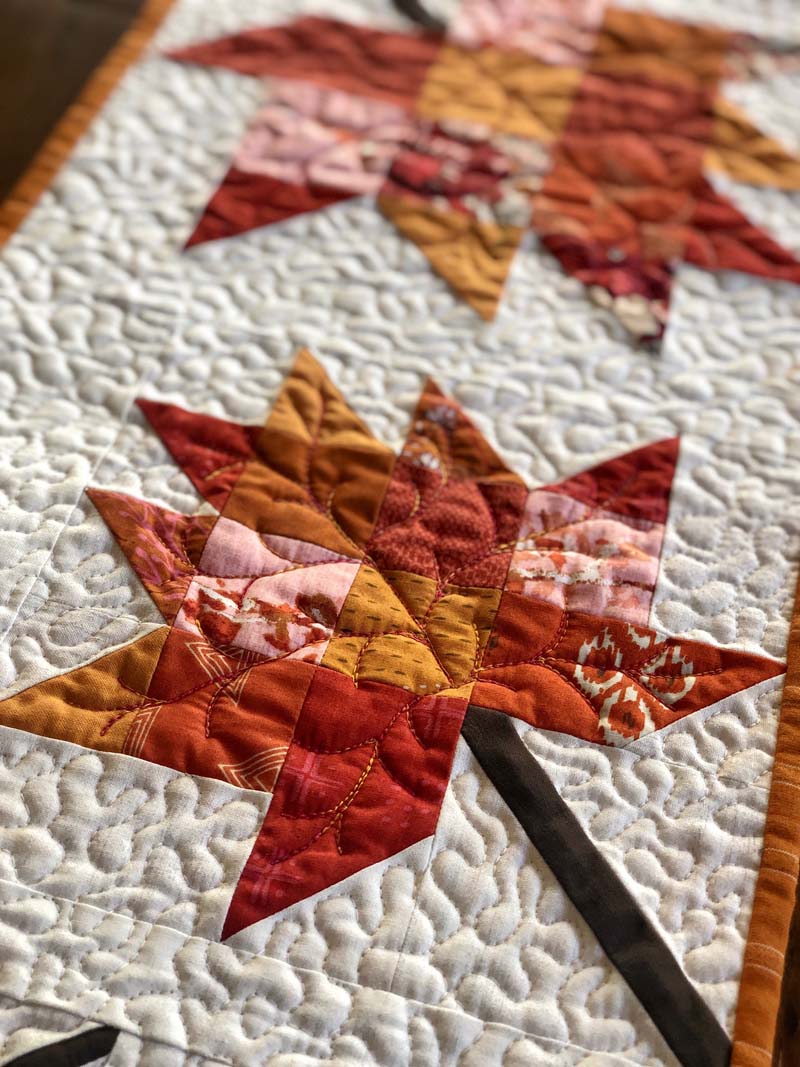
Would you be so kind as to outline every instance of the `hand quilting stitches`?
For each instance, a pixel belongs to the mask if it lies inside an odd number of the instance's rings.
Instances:
[[[286,25],[250,30],[176,51],[172,58],[269,78],[267,101],[252,123],[222,183],[209,202],[187,245],[228,237],[356,196],[374,195],[383,214],[422,251],[435,271],[486,320],[494,317],[517,249],[530,227],[567,272],[585,283],[596,302],[611,309],[635,337],[652,341],[664,332],[675,264],[682,261],[709,270],[732,269],[771,278],[800,282],[800,263],[715,189],[705,174],[716,171],[745,183],[800,190],[800,160],[760,131],[719,92],[722,78],[746,75],[766,53],[752,38],[606,5],[600,0],[561,0],[535,5],[508,0],[466,0],[446,33],[399,34],[352,26],[331,19],[304,17]]]
[[[677,438],[655,442],[560,482],[530,491],[496,454],[457,405],[429,381],[424,389],[399,457],[371,435],[309,354],[301,352],[264,427],[240,426],[149,400],[140,404],[150,423],[215,513],[185,516],[118,493],[90,489],[91,497],[164,617],[165,626],[94,662],[0,703],[0,722],[100,749],[117,751],[275,795],[232,900],[224,927],[226,937],[432,835],[469,701],[599,744],[624,744],[784,670],[772,659],[658,634],[647,626],[678,451]]]

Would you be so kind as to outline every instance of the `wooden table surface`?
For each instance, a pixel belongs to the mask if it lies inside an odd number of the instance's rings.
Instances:
[[[88,77],[132,20],[143,0],[0,0],[0,200],[4,197],[24,170],[63,112],[77,95]]]

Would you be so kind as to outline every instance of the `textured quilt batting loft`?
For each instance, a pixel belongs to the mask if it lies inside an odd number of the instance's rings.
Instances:
[[[792,1067],[791,1017],[799,977],[790,930],[798,868],[797,632],[791,622],[800,551],[800,408],[794,394],[800,333],[800,13],[790,0],[469,1],[439,7],[426,27],[385,3],[176,0],[145,50],[128,68],[60,171],[0,251],[0,1065],[54,1044],[46,1062],[124,1067],[352,1067],[710,1067]]]

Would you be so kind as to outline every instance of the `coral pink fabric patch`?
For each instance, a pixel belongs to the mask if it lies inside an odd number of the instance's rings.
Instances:
[[[413,134],[413,126],[407,113],[397,105],[307,83],[276,80],[270,84],[270,101],[256,116],[234,157],[234,165],[239,171],[270,176],[287,183],[317,185],[361,195],[376,193],[400,144]]]
[[[548,64],[570,64],[583,65],[594,44],[596,30],[601,22],[606,0],[537,0],[536,4],[528,0],[464,0],[450,28],[449,36],[460,44],[476,48],[489,44],[522,50]]]
[[[359,568],[358,563],[330,563],[295,567],[259,577],[223,578],[200,576],[192,581],[175,624],[180,629],[198,632],[220,647],[235,646],[255,652],[267,659],[291,654],[312,645],[321,646],[330,638],[345,599]],[[321,658],[325,647],[317,647],[314,659]]]
[[[593,510],[584,503],[557,493],[536,489],[528,498],[517,547],[512,555],[507,586],[510,590],[576,611],[627,619],[646,626],[658,571],[664,525]]]

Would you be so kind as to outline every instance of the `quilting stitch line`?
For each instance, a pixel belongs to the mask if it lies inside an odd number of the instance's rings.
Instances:
[[[122,412],[117,420],[117,427],[113,438],[97,459],[89,473],[89,485],[101,469],[109,456],[113,455],[116,446],[129,423],[134,407],[137,393],[151,384],[166,372],[180,363],[177,354],[173,354],[163,365],[142,373],[135,385],[127,390],[128,399]],[[31,582],[17,605],[13,615],[0,634],[0,641],[10,643],[14,628],[29,600],[36,595],[37,582],[54,556],[60,540],[64,533],[70,526],[70,522],[83,497],[83,490],[75,499],[65,520],[52,541],[47,555],[38,568],[30,572]],[[165,349],[171,351],[174,343],[180,336],[180,330],[184,324],[182,319],[175,323],[168,339],[164,344]],[[2,244],[2,205],[0,205],[0,247]]]
[[[227,951],[233,953],[237,960],[246,961],[259,959],[268,960],[282,968],[305,976],[319,976],[349,993],[364,990],[383,994],[406,1005],[412,1005],[426,1012],[455,1016],[480,1023],[486,1028],[493,1028],[518,1034],[520,1038],[566,1049],[574,1048],[589,1055],[593,1050],[572,1041],[564,1040],[480,1015],[462,1008],[455,1008],[396,993],[392,989],[359,981],[355,982],[328,974],[317,968],[288,963],[277,956],[226,946]],[[99,1015],[103,1008],[99,1008],[92,1016],[80,1014],[70,1007],[48,1001],[44,998],[22,997],[0,987],[0,998],[28,1007],[38,1007],[70,1016],[82,1022],[103,1022]],[[240,1067],[241,1062],[216,1057],[195,1046],[183,1045],[158,1037],[142,1036],[141,1032],[121,1027],[121,1031],[142,1041],[177,1050],[189,1056],[201,1056],[206,1061],[220,1064],[224,1067]],[[0,884],[24,890],[28,899],[35,898],[46,899],[69,906],[74,905],[74,901],[56,894],[46,893],[5,878],[0,878]],[[173,934],[180,931],[162,924],[139,919],[130,919],[131,925],[141,925]],[[606,1057],[622,1064],[637,1064],[623,1053],[605,1053]],[[78,906],[103,915],[114,915],[109,910],[93,904],[79,903]],[[209,948],[218,947],[218,943],[198,935],[189,935],[189,940],[204,942],[206,953]],[[126,1002],[150,995],[155,989],[123,997]]]
[[[407,997],[400,998],[399,994],[388,994],[396,999],[403,999],[405,1003],[447,1015],[461,1015],[465,1018],[483,1024],[485,1030],[503,1031],[519,1035],[519,1039],[531,1039],[548,1048],[552,1046],[565,1050],[574,1049],[584,1054],[592,1054],[592,1050],[579,1044],[524,1030],[511,1024],[485,1020],[468,1012],[459,1012],[452,1008],[435,1005],[428,1005],[421,1001]],[[158,1037],[144,1037],[134,1030],[121,1027],[120,1033],[135,1039],[144,1045],[155,1045],[182,1053],[188,1057],[202,1057],[202,1067],[208,1064],[217,1064],[221,1067],[241,1067],[241,1061],[235,1061],[204,1053],[197,1048],[185,1047]],[[23,1000],[11,994],[0,991],[0,1000],[5,1000],[27,1007],[37,1007],[75,1019],[78,1023],[93,1022],[93,1018],[80,1015],[72,1009],[37,1000],[27,999]],[[641,1062],[619,1053],[603,1053],[607,1061],[634,1067],[641,1067]],[[338,1033],[343,1029],[340,1025]],[[363,986],[359,988],[372,988]]]

